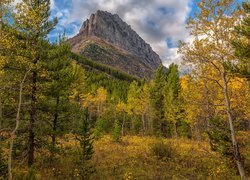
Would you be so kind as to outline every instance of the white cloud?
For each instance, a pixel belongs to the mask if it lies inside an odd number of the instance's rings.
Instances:
[[[118,14],[123,20],[130,24],[133,29],[147,42],[151,45],[154,50],[159,54],[165,65],[167,65],[173,62],[177,63],[180,62],[180,57],[177,53],[177,47],[167,47],[166,39],[170,40],[175,46],[179,40],[186,40],[188,34],[185,28],[186,20],[190,10],[189,4],[191,0],[122,0],[72,0],[72,9],[71,13],[68,17],[67,22],[69,23],[77,21],[84,21],[89,17],[91,13],[95,13],[98,9],[107,11]]]
[[[14,3],[15,4],[19,3],[23,0],[15,0]]]
[[[80,28],[79,25],[74,24],[80,24],[87,19],[90,15],[98,10],[103,10],[118,14],[121,18],[131,26],[145,41],[149,43],[152,47],[160,56],[165,66],[173,62],[177,63],[180,61],[180,57],[177,53],[176,43],[180,40],[185,40],[188,38],[188,34],[185,28],[186,20],[189,13],[191,0],[71,0],[71,6],[64,6],[61,4],[70,3],[66,0],[51,0],[51,6],[54,13],[52,13],[60,19],[58,29],[71,27],[72,31],[69,36],[76,35]],[[169,47],[166,41],[168,38],[174,46]]]

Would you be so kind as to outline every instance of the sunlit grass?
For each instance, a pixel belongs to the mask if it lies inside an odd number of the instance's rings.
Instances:
[[[230,164],[229,160],[217,153],[210,150],[210,145],[206,142],[196,141],[188,139],[166,139],[153,137],[131,136],[122,137],[121,143],[114,142],[110,136],[103,136],[102,138],[94,142],[94,147],[95,153],[91,161],[92,165],[94,165],[96,170],[92,175],[90,179],[175,179],[238,179],[237,172]],[[56,157],[53,162],[48,160],[50,155],[47,150],[41,150],[37,155],[37,159],[35,169],[36,179],[79,179],[78,169],[74,164],[76,157],[77,149],[78,145],[74,138],[74,135],[70,134],[60,139],[61,149],[64,149]],[[20,165],[15,164],[14,172],[18,180],[28,173],[28,169],[24,168]],[[160,144],[162,146],[156,146]]]

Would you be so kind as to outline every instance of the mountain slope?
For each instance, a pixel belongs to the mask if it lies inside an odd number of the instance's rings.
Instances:
[[[95,61],[114,67],[137,77],[141,78],[145,77],[148,78],[152,77],[154,71],[161,63],[159,56],[152,49],[136,32],[131,29],[131,27],[121,20],[118,15],[113,15],[107,12],[101,11],[97,11],[96,14],[92,14],[90,18],[84,22],[80,31],[75,37],[69,39],[69,43],[71,44],[73,52],[83,55]]]
[[[115,68],[108,66],[104,64],[101,64],[97,62],[91,60],[81,55],[78,55],[74,53],[71,53],[71,58],[76,61],[79,65],[83,66],[85,69],[89,70],[93,70],[93,72],[97,72],[98,71],[106,74],[109,76],[119,80],[124,80],[128,82],[137,81],[139,81],[139,79],[133,76],[119,70]]]

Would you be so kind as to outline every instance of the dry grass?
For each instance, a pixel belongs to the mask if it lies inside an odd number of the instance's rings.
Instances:
[[[228,166],[227,160],[216,153],[211,151],[208,143],[194,141],[186,139],[159,139],[152,137],[129,136],[123,137],[120,143],[113,142],[110,136],[105,136],[94,143],[95,153],[91,163],[95,166],[96,171],[90,178],[94,180],[101,179],[107,180],[118,179],[151,179],[155,180],[159,179],[239,179],[236,175],[236,171]],[[75,159],[75,155],[77,144],[74,140],[74,136],[68,135],[60,141],[64,150],[62,154],[58,156],[54,162],[49,162],[48,159],[49,154],[45,151],[38,155],[35,170],[36,178],[46,180],[69,179],[80,179],[78,176],[78,168],[74,165]],[[28,171],[27,168],[22,168],[22,166],[16,166],[14,171],[17,179],[24,179],[25,175]],[[153,151],[154,147],[161,141],[162,146],[167,146],[163,152],[168,153],[169,147],[171,147],[171,155],[161,155],[162,157],[157,156],[156,152],[158,149],[162,150],[160,145]]]
[[[123,137],[122,143],[113,143],[109,136],[106,136],[95,144],[95,155],[92,162],[95,164],[97,172],[91,177],[94,179],[168,179],[172,178],[181,179],[201,179],[212,178],[214,177],[223,179],[231,177],[231,178],[235,175],[235,171],[228,168],[225,159],[223,159],[217,154],[211,151],[208,144],[184,139],[164,139],[163,142],[165,146],[173,146],[175,156],[168,159],[160,159],[152,152],[151,147],[158,141],[156,138],[131,136]]]

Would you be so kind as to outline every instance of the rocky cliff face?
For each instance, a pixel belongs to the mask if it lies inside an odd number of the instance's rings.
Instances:
[[[102,11],[97,11],[96,13],[91,15],[89,19],[84,22],[82,26],[78,35],[69,40],[72,46],[73,51],[78,53],[83,54],[92,59],[100,62],[120,69],[126,72],[139,77],[148,77],[152,76],[153,71],[162,63],[159,57],[145,41],[126,23],[117,15]],[[99,57],[95,55],[99,53]]]

